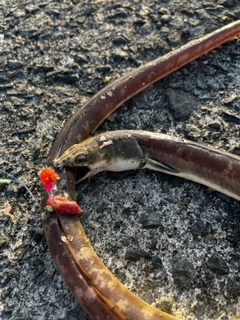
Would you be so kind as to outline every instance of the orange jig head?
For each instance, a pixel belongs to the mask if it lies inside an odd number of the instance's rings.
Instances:
[[[43,168],[39,173],[39,177],[42,183],[43,183],[44,189],[48,192],[52,190],[53,186],[55,183],[57,179],[59,179],[58,175],[55,173],[53,169],[49,168]]]

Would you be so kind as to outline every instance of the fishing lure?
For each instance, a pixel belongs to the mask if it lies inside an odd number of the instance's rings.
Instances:
[[[53,169],[49,168],[43,168],[39,173],[39,177],[43,185],[45,190],[49,192],[50,191],[52,190],[54,185],[59,178],[58,176]]]
[[[44,188],[47,192],[49,196],[46,202],[46,207],[47,211],[51,212],[56,211],[54,212],[62,214],[79,215],[82,211],[81,209],[75,201],[70,200],[68,195],[66,193],[63,197],[56,194],[59,193],[56,183],[59,178],[58,176],[52,168],[43,168],[39,173],[39,177],[42,183]]]

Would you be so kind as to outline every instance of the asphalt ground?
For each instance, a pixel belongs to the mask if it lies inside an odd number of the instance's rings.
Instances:
[[[42,229],[39,207],[41,188],[37,174],[45,165],[46,158],[54,139],[68,118],[86,101],[109,82],[125,74],[139,66],[184,44],[240,18],[240,6],[238,0],[205,1],[201,0],[185,1],[76,1],[2,1],[0,3],[0,168],[25,183],[32,193],[35,199],[16,180],[8,185],[0,185],[0,293],[0,319],[60,319],[85,320],[89,318],[77,304],[57,272],[51,258]],[[95,250],[112,272],[130,289],[148,302],[173,314],[188,319],[229,319],[233,316],[240,316],[239,302],[240,292],[240,249],[239,206],[238,202],[205,187],[180,179],[145,170],[137,172],[103,173],[81,183],[78,188],[78,201],[84,212],[80,218]],[[154,85],[125,104],[99,128],[98,132],[119,129],[140,129],[160,132],[187,139],[239,154],[240,100],[240,43],[237,39],[227,43]],[[4,174],[0,173],[0,178],[9,178]]]

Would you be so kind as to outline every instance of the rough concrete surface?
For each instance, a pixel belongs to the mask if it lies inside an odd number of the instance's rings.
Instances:
[[[184,44],[188,41],[203,35],[240,18],[240,5],[238,0],[191,0],[150,1],[146,0],[110,1],[93,0],[85,1],[72,0],[54,1],[0,0],[0,168],[25,183],[34,196],[35,201],[22,185],[15,181],[8,185],[0,184],[0,319],[54,319],[84,320],[89,318],[77,304],[56,270],[47,247],[41,224],[38,204],[41,190],[37,174],[44,165],[49,150],[54,139],[68,118],[90,97],[104,86],[106,81],[115,79],[139,66]],[[146,171],[117,173],[103,173],[81,183],[78,188],[78,200],[84,212],[80,218],[93,246],[103,261],[126,286],[148,302],[173,314],[188,319],[229,319],[233,316],[240,316],[240,229],[239,225],[240,219],[238,202],[200,185],[162,174]],[[124,105],[99,128],[98,132],[117,129],[141,129],[166,133],[239,154],[240,102],[240,43],[236,38],[156,84]],[[1,173],[0,178],[9,178]]]

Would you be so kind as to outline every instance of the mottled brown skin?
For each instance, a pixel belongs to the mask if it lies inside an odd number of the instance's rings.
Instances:
[[[129,135],[110,134],[106,133],[107,134],[101,134],[93,138],[86,139],[82,143],[76,144],[72,146],[59,158],[54,161],[54,167],[72,166],[76,167],[89,166],[93,165],[97,163],[105,163],[109,165],[115,161],[120,157],[123,159],[132,159],[138,161],[144,161],[143,157],[144,157],[141,149],[136,142],[136,140]]]
[[[148,305],[121,285],[102,263],[93,250],[82,228],[78,218],[53,213],[49,218],[45,211],[45,207],[47,195],[43,190],[42,199],[42,221],[49,248],[57,268],[76,299],[82,306],[92,319],[104,320],[113,319],[120,320],[125,319],[132,320],[137,319],[160,320],[177,320],[178,318],[162,312]],[[57,158],[72,145],[84,140],[115,110],[124,102],[156,81],[164,77],[225,42],[232,39],[240,33],[240,20],[197,40],[193,41],[182,47],[146,65],[108,85],[94,96],[71,117],[57,137],[50,151],[47,161],[48,166],[53,166],[53,160]],[[68,167],[65,171],[57,170],[60,177],[60,184],[66,180],[65,186],[61,186],[75,201],[75,184],[77,177],[85,175],[84,168],[78,169]],[[146,140],[147,147],[154,151],[154,147],[149,145],[150,141]],[[110,288],[104,274],[111,282]]]

